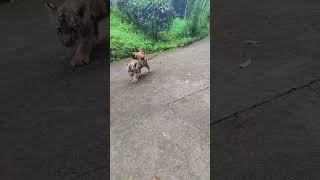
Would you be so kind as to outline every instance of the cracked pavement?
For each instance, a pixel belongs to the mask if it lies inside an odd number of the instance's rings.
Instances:
[[[278,1],[274,0],[264,1],[245,0],[243,1],[227,0],[225,1],[215,1],[214,25],[215,29],[213,63],[211,71],[214,75],[213,111],[211,125],[211,131],[212,137],[211,141],[213,154],[212,159],[212,172],[211,176],[215,179],[233,180],[242,179],[257,179],[261,180],[278,179],[318,179],[320,175],[319,171],[320,159],[320,127],[319,120],[320,98],[319,94],[320,86],[320,54],[317,46],[320,41],[319,20],[318,12],[319,2],[313,1]],[[239,64],[244,62],[248,59],[252,59],[251,65],[240,70]],[[246,43],[247,40],[259,41],[258,45],[254,46]]]
[[[152,179],[155,175],[161,179],[209,179],[210,139],[210,75],[210,38],[207,37],[197,42],[184,48],[162,53],[149,61],[151,72],[147,73],[147,69],[143,69],[143,74],[138,83],[131,84],[130,79],[122,61],[111,64],[110,71],[110,94],[111,98],[110,105],[110,134],[111,140],[110,144],[111,150],[110,154],[111,176],[111,180],[120,180],[129,178],[142,180],[147,179]]]

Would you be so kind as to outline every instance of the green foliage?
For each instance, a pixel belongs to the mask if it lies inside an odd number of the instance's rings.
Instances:
[[[118,0],[118,6],[130,19],[133,22],[144,31],[150,34],[157,40],[158,36],[158,32],[163,31],[169,29],[170,26],[175,16],[175,12],[170,0]]]
[[[194,5],[196,0],[186,0],[185,12],[184,17],[186,19],[190,18],[191,14],[192,10],[193,12]]]
[[[173,22],[171,27],[169,31],[168,32],[169,35],[173,37],[180,38],[191,36],[191,32],[188,25],[187,21],[179,18],[176,18]]]
[[[183,18],[185,13],[185,9],[187,1],[188,0],[174,0],[172,1],[176,14],[177,17]]]
[[[142,47],[146,47],[147,48],[151,46],[152,45],[152,41],[145,36],[143,32],[139,31],[137,31],[137,29],[134,24],[129,24],[126,16],[122,14],[120,10],[116,8],[112,8],[111,10],[110,21],[110,43],[111,57],[112,61],[121,58],[125,58],[129,56],[131,54],[128,52],[133,52]]]
[[[210,27],[208,17],[210,14],[210,0],[196,0],[194,4],[193,5],[193,9],[191,13],[190,20],[190,27],[192,35],[194,36],[198,35],[199,36],[203,36],[203,34],[207,34],[207,32],[209,32]]]
[[[136,22],[132,22],[131,17],[118,8],[116,7],[111,7],[110,24],[110,39],[111,57],[111,61],[114,61],[125,58],[130,57],[131,53],[143,47],[147,49],[148,53],[152,53],[164,51],[181,46],[189,44],[203,37],[208,35],[209,31],[209,25],[208,16],[210,12],[208,8],[203,9],[203,4],[198,8],[203,10],[202,12],[198,12],[199,17],[195,16],[192,16],[188,19],[175,18],[170,25],[167,30],[159,31],[157,40],[147,35]],[[191,12],[196,15],[196,10]],[[192,28],[195,28],[194,35],[192,30]],[[196,21],[193,21],[193,18],[196,18]],[[144,1],[149,1],[147,0],[141,0]]]

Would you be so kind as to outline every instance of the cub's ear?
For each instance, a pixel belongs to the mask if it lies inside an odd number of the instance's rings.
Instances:
[[[53,4],[49,2],[45,2],[45,6],[49,9],[50,13],[53,13],[51,14],[55,15],[57,11],[57,7]]]

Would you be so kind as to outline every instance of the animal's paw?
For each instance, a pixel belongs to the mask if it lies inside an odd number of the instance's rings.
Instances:
[[[134,83],[138,82],[138,79],[137,78],[133,78],[131,82]]]

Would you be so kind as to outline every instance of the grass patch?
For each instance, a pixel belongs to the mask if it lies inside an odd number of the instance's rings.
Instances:
[[[129,22],[128,18],[116,7],[111,7],[110,24],[110,39],[111,61],[116,61],[125,58],[130,57],[131,53],[143,47],[147,49],[148,53],[152,53],[165,51],[174,48],[185,45],[198,40],[203,37],[208,35],[210,29],[202,27],[201,32],[197,37],[192,37],[189,28],[189,23],[185,20],[177,18],[174,20],[171,27],[168,31],[160,32],[158,41],[153,40],[150,36],[146,34],[133,24]]]

